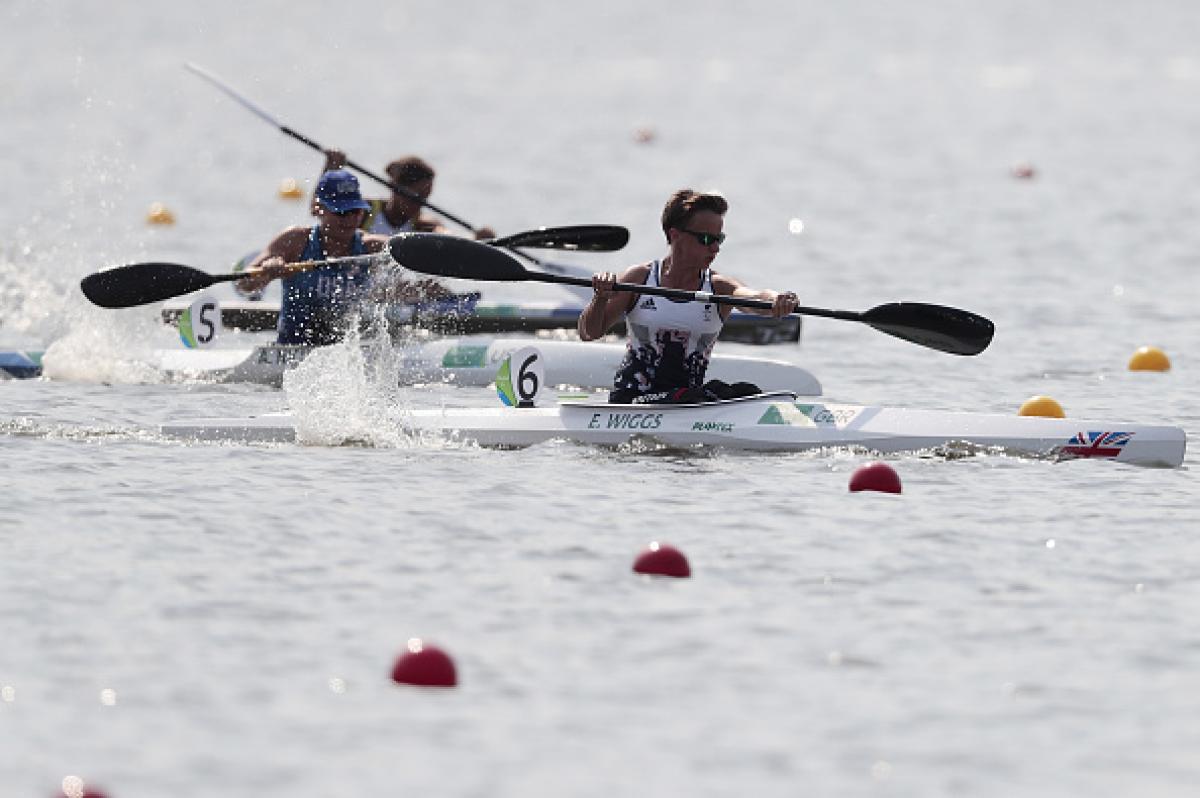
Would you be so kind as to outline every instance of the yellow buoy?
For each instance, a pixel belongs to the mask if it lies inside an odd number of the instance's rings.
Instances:
[[[1020,407],[1018,414],[1022,416],[1035,416],[1057,418],[1065,418],[1065,414],[1060,404],[1053,397],[1038,395],[1027,399]]]
[[[278,196],[283,199],[299,200],[303,198],[304,192],[296,180],[292,178],[286,178],[281,183],[278,190]]]
[[[174,224],[176,220],[174,214],[161,203],[156,202],[151,205],[145,220],[150,224],[169,225]]]
[[[1139,348],[1129,360],[1128,369],[1132,371],[1167,371],[1171,368],[1168,356],[1160,349],[1152,346],[1144,346]]]

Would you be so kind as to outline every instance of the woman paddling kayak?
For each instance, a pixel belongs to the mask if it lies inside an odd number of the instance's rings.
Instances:
[[[663,259],[633,266],[621,273],[597,273],[592,277],[593,297],[579,318],[578,331],[584,341],[600,338],[624,317],[628,331],[627,353],[616,374],[609,401],[615,403],[685,403],[733,398],[761,392],[756,385],[741,382],[731,385],[715,380],[704,382],[711,352],[732,306],[672,300],[665,297],[616,292],[613,287],[617,281],[771,301],[771,309],[757,312],[778,318],[792,312],[798,300],[794,293],[750,289],[735,279],[710,270],[724,240],[723,219],[729,205],[722,195],[683,189],[671,195],[662,212],[662,225],[670,250]]]

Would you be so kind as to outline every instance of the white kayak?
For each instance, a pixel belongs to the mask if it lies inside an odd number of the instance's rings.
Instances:
[[[1145,466],[1178,467],[1183,461],[1187,440],[1182,428],[1134,423],[831,404],[801,400],[791,393],[776,393],[696,405],[618,405],[592,401],[562,401],[546,407],[455,407],[416,409],[404,416],[402,430],[418,434],[433,433],[490,447],[523,447],[554,439],[614,447],[640,437],[674,447],[712,446],[757,451],[800,451],[827,448],[851,448],[883,453],[964,448],[968,451],[983,451],[1051,458],[1091,458]],[[242,419],[202,419],[162,424],[163,435],[184,440],[259,442],[290,442],[304,439],[290,414],[270,414]]]
[[[546,384],[593,388],[608,388],[625,352],[625,344],[511,337],[469,336],[395,345],[391,351],[398,357],[403,380],[408,383],[445,382],[469,386],[487,386],[495,380],[497,369],[506,356],[519,349],[534,346],[543,356]],[[155,365],[165,373],[175,378],[280,385],[285,371],[299,363],[313,351],[313,347],[271,344],[237,349],[198,349],[158,350]],[[777,359],[717,354],[713,356],[706,375],[729,383],[748,381],[767,391],[783,390],[813,396],[821,394],[821,385],[814,375],[801,367]]]

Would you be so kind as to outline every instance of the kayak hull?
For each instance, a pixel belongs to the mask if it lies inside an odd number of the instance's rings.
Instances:
[[[625,352],[624,344],[477,336],[434,340],[397,346],[392,349],[405,383],[446,382],[466,386],[486,386],[492,383],[504,357],[521,348],[534,347],[542,354],[547,384],[591,388],[608,388]],[[287,370],[296,366],[315,350],[311,347],[272,344],[243,349],[161,350],[157,355],[159,369],[175,378],[280,385]],[[748,381],[767,391],[783,390],[809,396],[821,395],[821,384],[810,372],[793,364],[774,359],[717,354],[711,360],[707,376],[730,383]]]
[[[622,446],[638,438],[678,448],[705,446],[752,451],[785,452],[851,448],[887,454],[963,447],[966,452],[987,451],[1036,457],[1102,459],[1142,466],[1179,467],[1186,451],[1186,435],[1180,427],[1122,422],[1047,418],[820,403],[778,393],[697,405],[620,405],[591,402],[565,402],[551,407],[517,408],[502,407],[417,409],[404,416],[404,430],[417,434],[436,434],[489,447],[520,448],[556,439],[601,446]],[[303,428],[289,414],[275,414],[243,419],[205,419],[171,422],[160,427],[165,436],[187,440],[303,442]]]

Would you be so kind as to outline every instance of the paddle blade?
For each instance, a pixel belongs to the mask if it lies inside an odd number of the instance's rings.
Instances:
[[[594,252],[607,252],[620,250],[627,244],[630,236],[629,231],[625,227],[609,225],[578,225],[561,227],[545,227],[495,239],[487,243],[500,247],[525,247]]]
[[[493,246],[454,236],[429,233],[401,233],[389,239],[389,250],[393,258],[399,265],[422,273],[446,277],[482,281],[521,281],[531,279],[530,273],[509,255]]]
[[[183,265],[167,263],[140,263],[106,269],[89,275],[81,280],[80,286],[83,293],[93,303],[104,308],[126,308],[160,301],[185,294],[208,287],[215,282],[214,277],[208,273]]]
[[[944,306],[913,302],[901,302],[881,305],[862,313],[861,320],[880,331],[923,346],[956,355],[976,355],[988,347],[994,334],[994,325],[990,320],[968,311]]]

